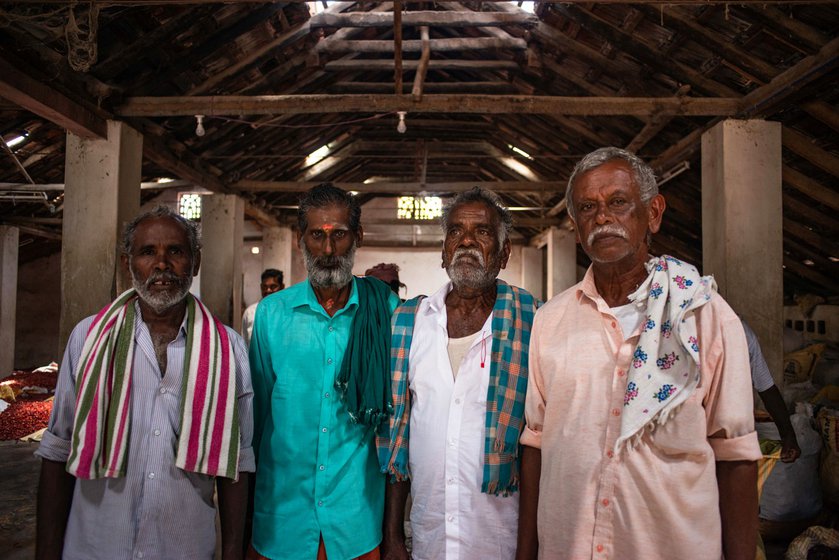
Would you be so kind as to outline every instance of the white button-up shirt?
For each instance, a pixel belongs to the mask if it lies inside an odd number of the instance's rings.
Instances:
[[[422,301],[417,312],[409,358],[408,378],[412,401],[410,423],[409,464],[412,480],[411,489],[413,505],[410,516],[413,533],[413,559],[466,559],[489,558],[502,560],[515,557],[517,535],[518,493],[505,497],[480,493],[483,474],[486,414],[492,340],[492,312],[464,357],[455,380],[447,351],[448,337],[445,299],[452,285],[448,283],[432,296]]]

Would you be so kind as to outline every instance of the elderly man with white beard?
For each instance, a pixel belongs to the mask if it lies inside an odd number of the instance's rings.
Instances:
[[[252,393],[246,347],[237,332],[221,324],[189,290],[200,263],[199,227],[163,206],[137,217],[124,230],[122,264],[130,272],[134,285],[96,315],[81,321],[72,332],[61,366],[52,416],[37,453],[43,460],[38,496],[37,559],[131,559],[214,558],[216,544],[214,489],[218,490],[223,559],[241,558],[249,473],[255,469],[252,446]]]
[[[389,369],[390,318],[399,301],[386,284],[372,277],[354,277],[352,273],[355,251],[362,244],[361,208],[354,196],[325,182],[308,191],[299,201],[297,241],[304,257],[309,278],[263,300],[257,308],[250,354],[255,390],[255,444],[258,466],[256,481],[252,542],[248,558],[295,559],[379,559],[385,480],[378,468],[374,436],[386,424],[390,408]]]
[[[511,215],[494,193],[476,187],[457,196],[443,212],[442,225],[445,235],[441,262],[451,280],[430,297],[413,299],[400,306],[392,320],[392,385],[394,409],[389,436],[379,440],[381,468],[395,480],[387,487],[383,559],[408,558],[403,527],[405,506],[409,491],[412,496],[411,523],[413,538],[412,556],[416,559],[512,559],[517,552],[519,437],[524,424],[524,407],[528,373],[528,346],[531,326],[537,303],[529,292],[496,279],[510,257]]]

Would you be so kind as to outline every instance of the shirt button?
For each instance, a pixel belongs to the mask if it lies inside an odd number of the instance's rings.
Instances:
[[[331,397],[330,396],[330,393],[328,392],[326,393],[325,393],[324,397],[327,398]]]
[[[327,428],[325,426],[323,429],[322,427],[322,432],[325,433],[327,432]]]
[[[612,458],[613,458],[614,454],[615,453],[611,450],[608,450],[606,453],[607,457]]]
[[[607,507],[609,504],[609,500],[604,498],[601,502],[601,504],[605,507]]]
[[[155,474],[154,472],[150,472],[148,475],[149,480],[150,479],[154,479],[155,478]]]
[[[625,374],[624,370],[618,370],[617,374],[618,374],[619,378],[620,377],[624,376]]]
[[[323,506],[323,501],[318,501],[318,506],[321,507]]]
[[[137,557],[139,558],[143,558],[144,556],[143,552],[139,551],[137,553]]]
[[[155,437],[156,436],[160,436],[161,432],[159,429],[155,429],[153,433]]]
[[[447,481],[448,484],[450,485],[454,484],[454,480],[453,478],[449,478]]]
[[[327,358],[327,363],[330,364],[334,363],[333,362],[333,361],[330,357],[328,360]]]
[[[319,468],[320,471],[324,471],[325,470],[325,466],[324,465],[320,465]]]
[[[612,415],[615,416],[620,416],[621,412],[619,409],[616,408],[612,410]]]
[[[159,391],[161,395],[166,393],[166,389],[164,387],[160,387]]]
[[[454,517],[453,515],[449,515],[447,518],[449,522],[453,522],[454,521]]]
[[[611,322],[611,326],[612,328],[616,328],[616,322],[612,321],[614,322]]]
[[[454,439],[450,439],[452,440],[449,440],[449,446],[451,447],[455,447],[455,443]]]
[[[604,546],[600,544],[599,544],[595,547],[597,552],[603,552],[604,548]]]
[[[334,330],[335,329],[331,326],[328,328],[329,332],[333,332]]]
[[[458,399],[455,399],[455,404],[459,404],[461,403],[461,399],[460,398],[456,398]]]

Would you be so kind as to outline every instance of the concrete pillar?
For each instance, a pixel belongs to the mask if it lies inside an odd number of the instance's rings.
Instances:
[[[18,228],[9,226],[0,226],[0,379],[10,374],[14,368],[16,321],[17,289],[19,234]]]
[[[521,260],[521,281],[520,286],[541,300],[545,300],[544,282],[545,278],[542,249],[532,247],[522,247]]]
[[[263,269],[273,268],[283,272],[284,285],[291,286],[292,247],[295,242],[295,238],[294,233],[290,227],[281,227],[265,227],[263,230],[262,259]]]
[[[548,232],[547,239],[547,273],[546,300],[572,286],[576,283],[576,241],[574,232],[551,226]]]
[[[65,160],[65,198],[63,215],[61,276],[62,294],[62,305],[60,322],[59,351],[60,356],[71,331],[78,321],[97,312],[106,305],[119,293],[130,286],[130,279],[122,274],[119,265],[121,230],[139,213],[142,152],[142,135],[122,122],[108,121],[108,139],[85,139],[68,132]]]
[[[758,336],[765,357],[778,386],[782,382],[783,277],[783,245],[781,127],[779,122],[726,120],[702,135],[702,201],[703,273],[715,275],[720,293],[740,316],[747,321]]]
[[[242,257],[244,218],[244,203],[242,199],[234,195],[213,194],[202,197],[202,253],[200,287],[203,302],[222,322],[238,331],[240,330],[242,313]]]

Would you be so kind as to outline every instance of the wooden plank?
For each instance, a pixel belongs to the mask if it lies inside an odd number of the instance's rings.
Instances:
[[[423,91],[427,93],[491,93],[495,94],[508,93],[517,93],[518,91],[513,85],[506,81],[492,82],[483,81],[469,82],[426,82],[423,86]],[[344,94],[372,93],[385,94],[394,91],[394,84],[389,82],[361,82],[339,81],[329,86],[329,91],[333,93]],[[412,84],[402,83],[402,93],[411,93]]]
[[[130,97],[115,111],[118,116],[128,117],[215,115],[249,115],[335,113],[371,113],[391,111],[405,111],[435,113],[529,114],[584,115],[627,115],[649,117],[656,115],[713,116],[729,116],[734,114],[740,102],[738,98],[659,98],[613,97],[609,98],[541,96],[461,95],[427,95],[419,102],[396,95],[336,95],[313,94],[309,95],[243,96]]]
[[[784,148],[788,149],[807,160],[814,165],[830,173],[835,177],[839,178],[839,157],[838,157],[814,144],[810,138],[786,126],[782,130],[782,143]]]
[[[0,58],[0,96],[41,117],[46,119],[76,135],[85,138],[107,138],[107,122],[93,111],[52,88],[46,84],[33,78],[7,60]]]
[[[430,47],[429,30],[427,26],[420,27],[422,47],[422,52],[417,71],[415,75],[412,91],[412,97],[415,102],[422,102],[423,86],[427,73],[430,56]]]
[[[737,114],[738,118],[747,118],[761,116],[769,113],[782,102],[801,91],[809,84],[839,67],[839,36],[823,46],[817,54],[804,58],[794,66],[777,76],[769,83],[751,92],[742,98],[742,110]]]
[[[809,197],[828,206],[833,209],[839,211],[839,193],[834,189],[829,188],[808,177],[796,170],[788,166],[783,166],[782,173],[782,181]]]
[[[428,26],[437,27],[498,27],[510,25],[526,28],[531,28],[538,23],[538,16],[522,11],[518,13],[498,12],[480,12],[467,10],[452,12],[430,11],[410,11],[402,14],[402,25],[410,27]],[[394,13],[349,12],[342,14],[329,14],[323,13],[313,16],[310,21],[311,28],[332,27],[340,28],[351,27],[369,28],[373,27],[386,28],[394,26]]]
[[[428,69],[435,70],[454,70],[479,71],[494,70],[505,71],[517,70],[521,67],[516,62],[507,60],[466,60],[443,59],[439,60],[430,60]],[[375,71],[389,71],[394,69],[394,61],[387,59],[341,59],[327,62],[324,66],[324,71],[341,71],[352,72]],[[403,60],[403,70],[416,70],[419,64],[419,60]]]
[[[839,132],[839,112],[833,109],[830,105],[823,101],[817,100],[802,103],[801,108],[814,118]]]
[[[786,235],[790,235],[812,246],[825,254],[832,256],[839,256],[839,245],[836,241],[818,233],[790,219],[783,218],[783,228]]]
[[[394,93],[400,96],[403,92],[403,70],[402,47],[402,9],[401,0],[394,0],[394,11],[392,17],[393,22],[394,44]],[[385,15],[381,14],[376,13],[376,15]]]
[[[277,50],[281,50],[288,45],[304,38],[311,32],[308,20],[285,32],[266,44],[252,50],[221,72],[207,79],[189,90],[187,95],[197,95],[211,90],[229,77],[234,75],[254,64],[263,57]],[[328,9],[338,12],[346,10],[351,6],[353,2],[336,2]]]
[[[507,193],[528,192],[553,192],[566,187],[561,181],[542,181],[538,182],[516,181],[465,181],[463,182],[427,183],[415,182],[388,182],[376,183],[334,182],[336,186],[345,190],[363,193],[375,193],[382,194],[387,193],[406,194],[426,192],[431,193],[452,193],[465,191],[478,186],[497,192]],[[298,192],[303,192],[317,185],[317,182],[294,181],[288,182],[248,180],[240,180],[233,185],[234,188],[243,191]]]
[[[524,39],[514,38],[507,39],[491,37],[479,37],[477,38],[459,38],[431,39],[431,49],[437,52],[472,51],[485,51],[491,49],[527,50],[527,43]],[[316,51],[321,54],[356,53],[394,53],[394,42],[390,40],[335,40],[330,37],[319,42],[316,47]],[[408,52],[417,53],[422,51],[422,40],[402,40],[402,52]]]

